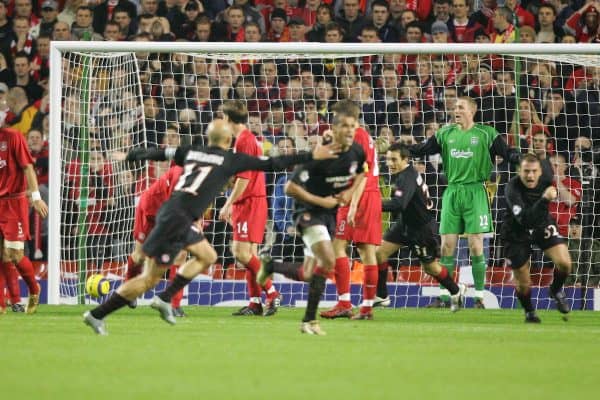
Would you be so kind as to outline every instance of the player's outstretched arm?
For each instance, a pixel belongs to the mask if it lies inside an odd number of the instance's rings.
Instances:
[[[181,166],[183,165],[184,157],[190,146],[181,146],[176,148],[174,147],[158,148],[150,147],[152,148],[137,147],[130,150],[127,154],[125,160],[129,162],[135,162],[148,160],[157,161],[161,161],[174,160],[176,164]]]
[[[39,190],[36,174],[34,169],[33,164],[28,164],[24,169],[24,171],[28,185],[28,189],[31,194],[32,201],[32,205],[35,210],[41,217],[46,218],[48,214],[48,208],[46,204],[42,199]]]
[[[337,158],[339,151],[339,145],[335,144],[317,145],[312,153],[302,152],[292,155],[287,155],[269,158],[258,158],[247,155],[243,153],[235,153],[234,158],[233,173],[236,173],[249,170],[276,171],[284,170],[293,165],[305,163],[314,160],[320,160]]]
[[[441,153],[442,149],[437,140],[436,136],[434,135],[427,139],[427,141],[410,146],[409,149],[411,156],[419,156],[436,154]]]

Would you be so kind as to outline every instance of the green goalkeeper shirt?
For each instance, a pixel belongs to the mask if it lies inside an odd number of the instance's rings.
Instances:
[[[519,155],[517,150],[509,148],[504,140],[493,127],[481,124],[476,124],[466,131],[461,129],[459,125],[451,124],[439,129],[436,134],[423,143],[411,146],[410,151],[413,156],[420,156],[428,154],[441,154],[445,174],[449,185],[484,182],[489,179],[497,154],[512,163],[518,163]]]

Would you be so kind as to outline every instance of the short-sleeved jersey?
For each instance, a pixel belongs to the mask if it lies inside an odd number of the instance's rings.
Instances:
[[[242,153],[234,153],[218,147],[188,146],[177,148],[174,159],[176,164],[184,167],[183,172],[179,179],[169,200],[165,203],[165,207],[175,208],[185,212],[193,222],[201,217],[206,209],[213,201],[216,195],[227,182],[229,178],[240,172],[251,170],[272,171],[283,170],[292,165],[311,161],[313,156],[309,153],[301,153],[293,155],[259,159]]]
[[[177,182],[183,171],[182,166],[174,165],[157,180],[145,191],[143,193],[140,198],[140,204],[144,204],[144,210],[147,215],[156,215],[159,209],[166,200],[170,197]]]
[[[421,174],[412,167],[414,166],[410,165],[399,173],[394,176],[394,186],[391,192],[391,199],[383,201],[382,211],[387,212],[391,212],[394,220],[410,227],[419,227],[427,224],[433,219],[433,215],[431,211],[433,207],[433,203],[429,195],[428,188]]]
[[[33,159],[29,151],[24,137],[19,131],[8,128],[2,128],[0,131],[0,197],[2,197],[24,193],[27,189],[27,183],[24,171],[23,169],[29,164],[33,164]]]
[[[348,151],[339,154],[338,158],[327,160],[317,160],[298,166],[291,177],[291,181],[301,186],[307,191],[312,194],[323,197],[332,196],[350,188],[355,177],[359,174],[364,172],[365,155],[360,145],[354,142]],[[316,205],[302,202],[297,200],[295,203],[295,214],[306,211],[330,212],[335,213],[336,209],[326,209]]]
[[[448,184],[463,184],[481,182],[486,181],[489,177],[493,167],[492,161],[490,155],[490,149],[494,141],[498,135],[497,131],[492,127],[480,124],[476,124],[471,128],[465,131],[462,130],[459,125],[451,124],[438,130],[435,135],[437,141],[442,150],[441,154],[443,162],[444,171],[448,179]]]
[[[266,191],[265,174],[261,171],[244,171],[237,174],[236,177],[247,179],[249,182],[244,192],[236,199],[236,203],[250,197],[266,197]],[[254,134],[249,129],[244,129],[238,136],[235,141],[234,148],[234,153],[243,153],[255,157],[261,157],[263,154],[261,145]]]
[[[367,131],[364,128],[360,127],[356,129],[355,134],[354,141],[360,145],[365,153],[366,161],[365,174],[366,182],[364,191],[367,192],[379,191],[379,170],[376,147],[374,141]]]

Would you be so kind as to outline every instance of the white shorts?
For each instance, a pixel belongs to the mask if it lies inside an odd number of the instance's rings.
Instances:
[[[314,225],[303,229],[302,235],[302,239],[304,244],[304,255],[308,257],[314,257],[314,254],[312,252],[312,246],[317,243],[323,241],[332,241],[328,229],[323,225]]]
[[[8,249],[20,250],[24,250],[24,248],[25,242],[21,241],[4,241],[4,247]]]

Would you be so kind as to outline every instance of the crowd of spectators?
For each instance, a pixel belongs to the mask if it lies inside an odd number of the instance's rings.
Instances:
[[[286,152],[307,149],[329,127],[331,106],[339,99],[351,99],[362,107],[361,121],[382,148],[396,139],[410,144],[425,140],[442,125],[452,121],[454,103],[459,96],[472,96],[479,104],[477,120],[494,126],[510,145],[539,154],[553,174],[563,200],[552,207],[562,234],[571,237],[571,226],[580,225],[577,240],[600,240],[597,200],[598,166],[594,162],[600,142],[600,66],[493,55],[439,56],[380,55],[317,59],[251,57],[226,59],[204,55],[137,53],[134,61],[125,55],[106,63],[93,63],[88,98],[80,91],[84,61],[80,55],[69,54],[63,63],[64,87],[62,103],[64,183],[62,232],[67,259],[76,259],[84,222],[88,258],[107,259],[123,253],[129,238],[115,222],[132,220],[128,212],[143,186],[139,177],[118,163],[124,149],[140,143],[155,146],[178,143],[182,139],[201,143],[207,124],[220,115],[223,102],[229,99],[245,99],[250,114],[248,125],[264,144],[265,152]],[[7,124],[27,135],[41,184],[48,184],[49,42],[65,40],[148,41],[322,42],[403,43],[557,43],[600,42],[600,1],[571,0],[479,0],[87,0],[1,0],[0,5],[0,113],[7,113]],[[286,257],[299,256],[289,214],[277,208],[291,206],[280,191],[285,174],[272,176],[275,250]],[[446,183],[439,156],[414,161],[426,177],[436,208]],[[503,188],[511,173],[504,160],[499,160],[490,184],[497,224],[502,221]],[[230,263],[225,226],[207,214],[206,230],[221,247],[222,264]],[[45,255],[45,231],[40,221],[34,221],[35,233],[30,252]],[[82,178],[88,186],[85,219],[80,219]],[[150,177],[159,176],[168,166],[157,164],[150,167]],[[81,159],[82,137],[89,137],[87,161]],[[89,162],[89,176],[81,177],[82,165]],[[491,262],[498,266],[502,255],[492,253]]]

